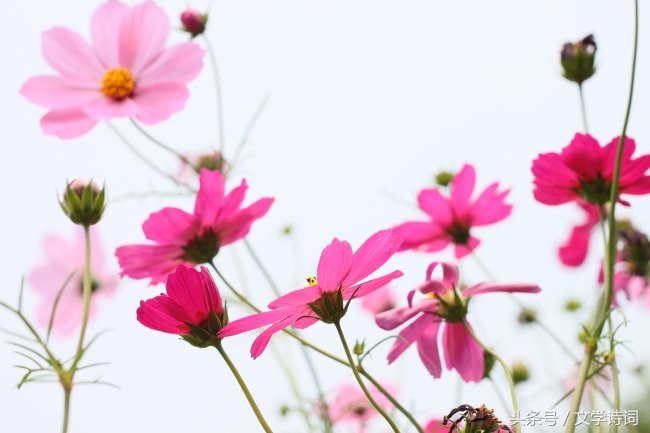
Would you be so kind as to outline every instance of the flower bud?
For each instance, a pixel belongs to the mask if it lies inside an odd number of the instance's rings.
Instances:
[[[66,190],[60,203],[62,209],[67,216],[76,224],[82,225],[86,227],[96,224],[101,218],[105,208],[105,188],[100,189],[95,182],[82,179],[75,179],[67,185]]]
[[[571,312],[575,311],[581,308],[581,303],[579,300],[575,299],[570,299],[566,301],[564,305],[564,309]]]
[[[359,356],[362,355],[363,355],[365,348],[365,342],[359,342],[357,341],[354,346],[353,351],[354,354]]]
[[[535,310],[534,310],[530,308],[523,307],[521,311],[518,316],[518,322],[521,324],[527,324],[536,322],[537,318]]]
[[[590,34],[580,41],[573,43],[566,43],[563,47],[561,54],[561,64],[564,71],[564,77],[569,80],[581,84],[595,73],[594,61],[595,61],[596,44],[593,35]]]
[[[180,19],[183,26],[182,30],[191,34],[192,38],[204,33],[208,19],[208,14],[203,14],[193,9],[188,8],[181,14]]]
[[[435,183],[440,186],[446,187],[447,186],[451,183],[454,177],[454,174],[450,172],[442,171],[435,176]]]
[[[516,384],[527,381],[530,377],[530,373],[528,368],[525,363],[520,362],[516,362],[512,364],[511,369],[513,382]]]

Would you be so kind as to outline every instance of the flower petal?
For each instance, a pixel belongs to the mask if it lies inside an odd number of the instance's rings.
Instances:
[[[443,229],[438,224],[427,222],[407,222],[393,228],[393,233],[401,237],[403,240],[400,246],[399,251],[422,248],[431,252],[438,251],[444,249],[449,243],[447,236]]]
[[[305,307],[321,297],[323,292],[319,286],[307,286],[307,287],[293,291],[281,296],[267,305],[269,309],[275,309],[289,307],[293,307],[301,305]]]
[[[183,109],[189,96],[189,92],[185,84],[173,82],[165,82],[163,83],[157,83],[144,87],[137,87],[131,100],[137,108],[134,114],[137,119],[146,124],[155,124],[168,119],[173,114]]]
[[[343,286],[347,287],[367,277],[381,267],[398,249],[403,239],[393,233],[391,229],[380,231],[370,236],[359,248],[354,254],[352,258],[352,265],[348,274],[343,281]]]
[[[163,82],[175,82],[186,84],[196,77],[203,67],[203,57],[206,52],[196,44],[189,42],[174,45],[164,50],[159,57],[142,72],[138,80],[138,85],[145,86]]]
[[[195,216],[177,208],[166,207],[159,211],[151,214],[142,226],[146,238],[153,241],[163,244],[169,244],[181,246],[187,246],[199,229],[200,225],[198,220]]]
[[[435,378],[440,378],[442,371],[442,366],[438,346],[438,333],[440,325],[440,322],[431,322],[421,333],[417,341],[417,346],[419,355],[423,363],[431,375]]]
[[[465,164],[457,175],[456,174],[451,184],[450,201],[452,211],[456,216],[465,215],[469,209],[471,196],[475,186],[476,175],[474,167],[468,164]]]
[[[128,6],[116,0],[109,0],[103,4],[94,12],[91,22],[91,36],[96,53],[103,65],[104,69],[104,73],[109,69],[121,66],[119,60],[119,41],[116,35],[116,30],[120,28],[120,24],[124,15],[129,10]]]
[[[483,282],[467,288],[462,291],[463,296],[476,296],[482,294],[494,292],[519,293],[537,293],[541,291],[541,289],[538,285],[530,283],[507,283]]]
[[[450,370],[454,367],[466,382],[477,382],[481,380],[484,372],[484,357],[483,350],[479,344],[474,340],[464,327],[462,323],[451,323],[447,322],[443,331],[442,342],[446,366]]]
[[[335,238],[329,245],[324,248],[321,254],[317,270],[317,274],[318,284],[324,292],[337,291],[341,286],[343,281],[347,276],[352,266],[353,260],[353,255],[351,245],[346,241],[341,241]]]
[[[41,120],[40,124],[42,129],[45,134],[54,135],[62,139],[67,139],[76,138],[88,132],[98,123],[98,119],[92,118],[86,115],[83,111],[78,108],[68,108],[70,109],[53,110],[46,114]]]
[[[105,71],[92,47],[80,36],[77,33],[66,28],[56,27],[48,31],[43,32],[42,37],[42,49],[46,62],[64,77],[75,82],[79,87],[92,86],[99,89]]]
[[[56,110],[74,108],[92,101],[103,98],[103,95],[96,89],[80,86],[67,79],[57,76],[37,76],[31,78],[23,84],[20,93],[29,101],[48,108]]]

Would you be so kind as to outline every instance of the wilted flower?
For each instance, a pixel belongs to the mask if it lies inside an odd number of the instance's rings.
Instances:
[[[48,64],[57,71],[57,75],[44,75],[30,78],[19,91],[29,100],[52,110],[41,119],[42,132],[66,139],[78,137],[89,131],[101,120],[122,117],[134,117],[146,124],[154,124],[167,119],[172,114],[182,109],[189,96],[187,85],[201,71],[204,52],[197,44],[187,42],[164,48],[170,31],[168,18],[163,10],[151,1],[130,7],[116,0],[108,0],[95,11],[91,23],[91,44],[69,29],[57,27],[43,33],[42,40],[43,55]]]
[[[467,163],[451,181],[451,189],[449,197],[445,197],[437,188],[423,189],[418,196],[418,202],[421,209],[430,217],[429,221],[422,222],[418,221],[404,223],[394,228],[396,234],[405,238],[400,250],[412,249],[430,252],[438,251],[445,248],[452,242],[455,246],[455,258],[461,258],[467,255],[479,245],[480,241],[469,233],[472,227],[488,225],[498,222],[509,216],[513,208],[504,201],[510,190],[498,192],[499,183],[494,183],[489,186],[475,199],[471,199],[475,186],[475,168]]]
[[[220,172],[203,169],[200,176],[200,188],[197,195],[193,214],[177,208],[168,207],[150,215],[143,225],[145,236],[157,244],[148,244],[120,246],[115,253],[122,268],[121,275],[133,278],[151,278],[151,285],[166,281],[167,275],[181,264],[191,266],[210,262],[222,247],[245,237],[248,233],[254,221],[265,215],[273,202],[273,198],[262,198],[245,208],[241,208],[247,188],[246,180],[242,180],[241,184],[226,195],[225,190],[225,179]]]
[[[79,226],[76,230],[76,236],[72,241],[55,235],[48,235],[44,241],[44,250],[46,257],[46,262],[35,267],[29,272],[27,279],[31,286],[42,295],[42,300],[37,312],[37,321],[40,325],[48,326],[52,316],[54,303],[59,292],[63,289],[57,306],[52,324],[52,331],[61,336],[69,336],[81,325],[83,313],[83,278],[85,259],[85,238],[83,229]],[[92,252],[90,265],[91,269],[91,290],[89,318],[96,313],[98,305],[104,298],[113,294],[117,286],[118,276],[106,270],[104,263],[104,255],[96,227],[91,227],[90,232]],[[72,276],[64,288],[65,281]]]
[[[384,286],[394,279],[403,275],[402,271],[394,271],[389,274],[366,281],[360,282],[381,267],[398,250],[401,239],[390,230],[383,230],[374,234],[364,242],[353,255],[351,246],[348,242],[335,239],[322,251],[317,270],[317,276],[308,278],[308,286],[282,296],[269,304],[270,311],[259,313],[233,321],[219,333],[219,338],[235,335],[267,325],[273,324],[256,338],[251,348],[251,356],[256,359],[265,349],[272,335],[291,325],[300,329],[308,327],[319,321],[330,323],[340,320],[347,311],[350,300],[363,297]]]
[[[456,369],[463,379],[468,382],[477,382],[483,378],[485,366],[484,353],[482,348],[472,337],[463,324],[466,320],[469,303],[472,297],[492,292],[525,293],[536,293],[541,290],[537,285],[524,283],[504,284],[485,282],[461,290],[458,285],[459,273],[455,264],[443,262],[433,262],[428,266],[425,282],[407,296],[409,306],[394,309],[375,316],[376,323],[383,329],[392,330],[417,316],[410,324],[401,330],[387,357],[389,364],[396,360],[413,342],[417,343],[419,355],[427,370],[436,378],[440,378],[442,369],[438,345],[438,333],[442,331],[442,344],[447,370]],[[439,263],[443,270],[443,279],[432,278],[433,271]],[[413,303],[416,290],[427,297]]]

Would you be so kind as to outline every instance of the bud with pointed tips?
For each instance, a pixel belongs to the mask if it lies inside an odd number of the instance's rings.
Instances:
[[[96,224],[101,218],[105,208],[105,188],[99,189],[98,185],[92,180],[79,179],[75,179],[67,185],[66,190],[60,203],[62,209],[67,216],[76,224],[82,225],[86,227]]]

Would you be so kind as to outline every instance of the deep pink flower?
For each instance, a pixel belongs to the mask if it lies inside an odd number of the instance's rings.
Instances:
[[[541,154],[533,161],[532,170],[535,177],[534,184],[534,195],[536,200],[546,205],[558,205],[572,201],[583,200],[601,206],[609,201],[619,138],[615,138],[603,148],[591,135],[577,133],[569,145],[559,154],[554,152]],[[631,159],[636,147],[633,139],[626,138],[621,163],[621,174],[619,184],[619,203],[628,204],[620,199],[621,194],[640,195],[650,193],[650,176],[645,174],[650,167],[650,154]]]
[[[203,169],[200,175],[200,188],[197,195],[193,214],[177,208],[168,207],[150,215],[143,225],[144,236],[157,244],[128,245],[117,248],[116,255],[122,268],[121,276],[129,276],[136,279],[151,278],[151,285],[166,281],[167,275],[181,264],[191,266],[210,262],[222,247],[245,237],[248,233],[254,221],[265,215],[273,202],[273,198],[263,198],[245,208],[241,208],[247,188],[245,179],[229,193],[225,195],[225,179],[220,172]]]
[[[365,425],[368,421],[379,414],[369,401],[367,397],[357,384],[353,384],[345,383],[338,387],[336,400],[328,406],[328,411],[329,417],[334,424],[341,422],[354,424],[360,429],[356,431],[364,431]],[[374,400],[386,411],[391,411],[393,406],[386,396],[370,383],[367,387]],[[391,395],[396,396],[397,391],[395,387],[389,384],[382,384],[383,388],[387,390]]]
[[[424,430],[425,433],[449,433],[451,424],[450,422],[447,426],[443,426],[443,420],[441,419],[433,418],[425,425]]]
[[[583,224],[575,226],[572,229],[568,239],[558,248],[558,254],[562,263],[567,266],[574,267],[580,266],[584,261],[587,255],[591,237],[591,233],[594,228],[599,222],[599,213],[597,205],[590,204],[581,200],[576,202],[585,213],[586,218]]]
[[[363,297],[385,285],[394,279],[403,275],[402,271],[394,271],[389,274],[366,281],[360,282],[381,267],[399,248],[401,239],[389,229],[377,232],[365,241],[353,255],[350,243],[335,238],[321,253],[316,277],[307,278],[310,285],[282,296],[268,305],[271,310],[239,319],[228,324],[218,335],[222,338],[238,334],[267,325],[274,324],[258,335],[251,348],[251,356],[256,359],[265,349],[273,334],[291,325],[301,329],[312,325],[320,319],[328,323],[338,320],[345,314],[347,308],[341,302]]]
[[[471,235],[469,230],[473,227],[493,224],[509,216],[512,210],[512,206],[504,203],[509,190],[498,192],[499,183],[493,183],[480,193],[476,199],[471,199],[475,185],[475,168],[467,163],[454,178],[451,184],[450,197],[445,197],[437,188],[423,189],[418,196],[418,202],[421,209],[430,216],[430,221],[424,222],[406,222],[394,228],[395,233],[403,237],[404,241],[400,250],[416,249],[429,252],[442,250],[452,242],[455,246],[455,258],[461,258],[467,255],[479,245],[480,241]]]
[[[167,333],[182,335],[190,335],[194,332],[187,324],[200,328],[207,329],[209,316],[213,311],[220,320],[224,319],[225,312],[221,296],[214,281],[207,268],[201,266],[201,271],[181,265],[174,272],[169,274],[166,285],[166,294],[162,294],[146,301],[141,301],[137,313],[137,320],[148,328]]]
[[[362,299],[360,303],[362,308],[374,315],[395,308],[397,301],[396,296],[390,285],[386,285],[369,294]]]
[[[464,380],[477,382],[483,377],[484,367],[484,359],[483,350],[467,331],[463,325],[471,297],[491,292],[526,293],[536,293],[541,290],[537,285],[524,283],[504,284],[485,282],[461,290],[458,286],[459,273],[455,264],[443,262],[432,262],[426,271],[426,282],[416,289],[428,297],[413,303],[414,290],[408,294],[409,306],[394,309],[375,316],[376,323],[383,329],[392,330],[414,317],[419,316],[398,333],[402,337],[396,340],[387,356],[390,364],[408,348],[411,343],[416,342],[419,354],[427,370],[436,378],[440,378],[442,369],[438,345],[438,334],[442,327],[442,345],[447,370],[456,369]],[[439,263],[443,270],[443,279],[432,278],[432,273]]]
[[[83,228],[78,227],[75,238],[69,241],[56,235],[48,235],[44,242],[44,249],[46,256],[46,262],[35,267],[28,275],[27,280],[33,288],[43,296],[37,312],[37,321],[40,325],[48,326],[52,313],[53,306],[57,295],[63,286],[67,278],[74,274],[69,282],[64,288],[57,306],[52,328],[53,332],[61,336],[69,336],[80,326],[83,314],[83,288],[82,284],[85,260],[85,240]],[[106,270],[104,264],[104,255],[96,228],[90,227],[91,241],[91,271],[92,279],[89,318],[97,312],[97,305],[103,298],[114,294],[118,280],[117,275]]]
[[[204,51],[195,44],[188,42],[164,48],[170,31],[169,21],[164,11],[151,1],[130,7],[116,0],[108,0],[95,11],[91,23],[91,44],[69,29],[56,27],[42,34],[42,47],[45,60],[59,74],[38,76],[28,79],[19,92],[29,100],[52,110],[41,119],[42,132],[66,139],[81,136],[94,127],[100,120],[121,117],[134,117],[146,124],[159,123],[183,108],[189,96],[187,85],[201,70]]]

